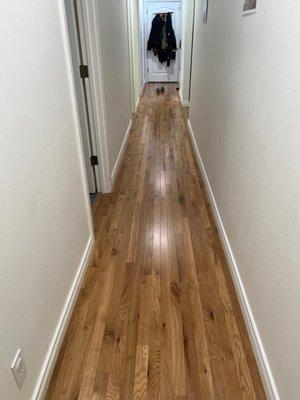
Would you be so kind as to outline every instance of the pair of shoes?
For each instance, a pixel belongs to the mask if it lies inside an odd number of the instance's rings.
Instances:
[[[161,88],[157,88],[156,91],[157,95],[161,94],[159,93],[164,93],[165,92],[165,88],[162,86]]]

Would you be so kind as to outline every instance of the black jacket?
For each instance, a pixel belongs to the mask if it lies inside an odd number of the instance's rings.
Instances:
[[[152,26],[149,38],[147,47],[148,51],[153,50],[154,54],[158,56],[160,63],[166,62],[169,67],[171,59],[175,60],[176,56],[175,50],[177,49],[176,39],[172,24],[172,17],[171,13],[167,13],[166,20],[164,20],[158,13],[155,17],[152,22]],[[166,34],[166,43],[164,43],[164,30]]]

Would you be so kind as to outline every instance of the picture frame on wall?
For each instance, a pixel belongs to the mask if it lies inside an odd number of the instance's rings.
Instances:
[[[251,14],[256,12],[257,8],[257,1],[259,0],[244,0],[243,9],[243,15]]]
[[[208,19],[208,6],[209,0],[202,0],[203,2],[203,7],[202,20],[203,24],[206,24]]]

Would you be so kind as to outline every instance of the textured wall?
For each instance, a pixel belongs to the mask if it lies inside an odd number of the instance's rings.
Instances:
[[[72,95],[68,78],[58,2],[51,0],[23,0],[12,0],[0,4],[1,21],[0,26],[0,64],[2,73],[0,77],[0,108],[1,112],[0,127],[0,337],[0,374],[1,400],[26,400],[30,399],[65,302],[80,263],[84,250],[91,235],[86,192],[83,179],[82,159],[79,154],[79,136],[76,129]],[[17,388],[9,368],[16,351],[20,346],[23,351],[27,366],[27,379],[21,391]]]
[[[242,17],[242,3],[235,0],[210,2],[207,26],[201,23],[201,0],[197,4],[192,84],[191,121],[202,158],[229,238],[261,337],[282,399],[293,400],[299,398],[300,388],[299,370],[300,338],[300,114],[300,23],[300,4],[298,0],[266,0],[258,2],[258,13]]]

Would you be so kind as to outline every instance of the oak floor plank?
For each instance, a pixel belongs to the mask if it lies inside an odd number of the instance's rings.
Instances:
[[[148,345],[138,345],[137,348],[136,366],[135,373],[134,391],[133,400],[147,400],[147,382],[148,360]]]

